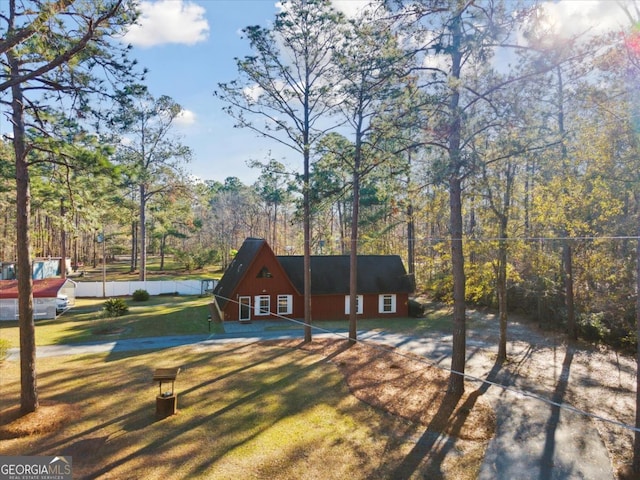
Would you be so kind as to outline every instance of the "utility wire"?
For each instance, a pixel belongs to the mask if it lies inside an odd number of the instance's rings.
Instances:
[[[513,394],[534,399],[546,404],[553,406],[596,420],[614,425],[635,432],[640,432],[640,428],[595,414],[586,411],[573,406],[567,403],[554,401],[537,394],[520,389],[477,377],[448,368],[432,362],[425,357],[421,355],[405,353],[399,348],[389,348],[376,343],[355,339],[355,342],[367,347],[391,354],[432,367],[434,367],[462,377],[467,380],[496,387]],[[338,337],[347,340],[351,340],[348,335],[336,331],[330,330],[314,325],[310,325],[302,321],[286,317],[273,312],[269,312],[271,316],[302,326],[310,326],[312,329]],[[214,296],[239,305],[239,302],[219,295]]]
[[[640,240],[640,236],[636,235],[599,236],[558,236],[550,237],[542,236],[520,237],[477,237],[466,235],[462,237],[463,242],[504,241],[510,242],[523,241],[587,241],[610,240]],[[455,239],[451,237],[418,237],[411,239],[406,239],[415,242],[439,242],[458,241],[461,239]],[[365,243],[375,243],[375,241],[368,241]]]

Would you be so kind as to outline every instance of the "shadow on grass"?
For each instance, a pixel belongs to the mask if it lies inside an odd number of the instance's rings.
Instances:
[[[267,356],[263,356],[208,380],[202,381],[178,393],[178,414],[153,425],[145,425],[144,418],[131,416],[125,426],[142,427],[138,435],[145,435],[145,440],[141,447],[107,461],[92,469],[89,474],[92,479],[110,473],[131,462],[154,462],[154,454],[171,451],[169,462],[177,468],[193,459],[195,451],[200,451],[205,443],[209,449],[206,456],[190,467],[190,473],[186,477],[201,475],[210,469],[229,452],[248,444],[285,419],[293,417],[317,403],[322,403],[322,396],[315,393],[331,388],[332,377],[318,368],[325,362],[324,358],[305,365],[303,358],[290,362],[285,361],[291,354],[291,349],[278,349]],[[299,380],[314,375],[313,390],[308,392],[308,384]],[[147,435],[149,428],[167,430],[165,435]],[[261,375],[252,374],[253,369],[266,368]],[[220,384],[220,395],[216,398],[214,384]],[[212,434],[217,440],[214,445],[209,438]],[[269,412],[268,416],[260,411],[263,407]]]
[[[444,460],[454,448],[465,422],[480,396],[484,394],[496,379],[503,365],[501,361],[496,361],[485,382],[468,396],[462,405],[458,406],[463,395],[447,392],[441,402],[437,412],[411,451],[395,469],[391,478],[399,480],[414,478],[416,472],[420,471],[429,478],[443,478],[442,468]],[[421,468],[421,464],[426,461],[426,465]]]

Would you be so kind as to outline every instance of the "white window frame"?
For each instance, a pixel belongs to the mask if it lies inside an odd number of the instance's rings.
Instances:
[[[378,312],[384,314],[389,314],[396,313],[396,308],[397,304],[396,295],[394,294],[380,294],[379,299]],[[389,310],[386,308],[387,306],[386,300],[390,300]]]
[[[270,295],[257,295],[254,299],[254,316],[266,316],[270,315],[270,309],[271,299]]]
[[[251,321],[251,312],[252,308],[251,305],[251,296],[240,296],[238,300],[239,310],[239,321]],[[247,314],[244,317],[243,314]]]
[[[363,312],[363,296],[361,295],[356,295],[356,314],[360,316]],[[350,295],[346,295],[345,298],[345,314],[348,315],[350,314]]]
[[[282,294],[277,296],[277,313],[280,315],[289,315],[293,313],[293,299],[292,295],[286,294]]]

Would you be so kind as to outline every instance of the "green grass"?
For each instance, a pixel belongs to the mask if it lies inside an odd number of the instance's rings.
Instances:
[[[0,450],[6,455],[73,455],[74,478],[120,478],[153,479],[265,478],[274,479],[305,478],[339,479],[430,478],[435,470],[439,478],[474,479],[482,457],[476,456],[461,468],[457,453],[451,465],[435,450],[414,463],[415,440],[424,435],[425,426],[403,420],[355,399],[338,369],[340,357],[328,359],[300,350],[268,343],[180,346],[158,351],[117,352],[37,359],[38,387],[41,405],[61,404],[70,417],[62,420],[65,426],[47,434],[4,440],[0,424]],[[35,330],[38,345],[120,338],[208,333],[208,297],[156,296],[145,302],[133,302],[127,298],[131,312],[119,318],[101,318],[102,299],[78,299],[76,307],[55,320],[38,321]],[[154,415],[158,388],[151,380],[155,367],[181,367],[181,372],[176,381],[179,414],[157,421]],[[422,319],[376,319],[359,321],[359,328],[416,333],[448,327],[449,311],[439,310]],[[16,409],[20,402],[20,361],[6,361],[0,364],[0,412]],[[18,327],[0,323],[0,337],[17,345]],[[315,322],[328,329],[347,328],[347,322]],[[108,336],[96,334],[99,329],[122,329],[122,334]],[[462,476],[448,473],[454,467],[471,473]]]
[[[220,266],[207,266],[203,269],[188,271],[180,264],[174,261],[172,257],[165,258],[164,270],[160,270],[160,258],[151,256],[147,260],[147,280],[177,280],[204,279],[220,279],[223,273]],[[105,270],[105,275],[106,281],[134,281],[139,279],[139,271],[131,272],[129,260],[119,260],[107,263]],[[102,281],[103,277],[103,272],[102,265],[98,264],[95,268],[91,265],[87,265],[81,270],[84,272],[82,276],[72,275],[73,281]]]
[[[66,404],[70,417],[61,428],[47,434],[0,441],[0,450],[7,455],[72,455],[74,478],[133,478],[141,480],[163,478],[189,479],[238,478],[288,479],[293,478],[352,479],[391,478],[395,475],[425,477],[424,465],[416,465],[402,472],[415,444],[405,438],[419,438],[425,427],[389,415],[354,399],[335,365],[300,350],[260,344],[234,345],[194,348],[183,347],[157,352],[142,352],[39,359],[37,365],[40,396],[44,406],[51,402]],[[154,369],[159,366],[180,366],[182,370],[175,384],[178,397],[178,414],[159,421],[155,419],[155,399],[159,389],[151,380]],[[19,405],[20,378],[18,361],[1,365],[3,394],[0,398],[0,411]]]
[[[77,299],[75,306],[56,319],[36,321],[36,345],[47,345],[84,342],[88,341],[111,340],[115,338],[136,338],[153,336],[207,334],[210,297],[188,296],[166,296],[152,296],[147,302],[135,302],[128,298],[129,313],[116,318],[103,318],[103,299]],[[17,322],[0,322],[0,338],[8,341],[12,347],[19,346],[19,334]],[[221,326],[212,323],[212,333]],[[120,332],[116,336],[105,332]]]
[[[445,309],[432,312],[427,316],[423,318],[396,318],[392,319],[386,318],[359,319],[357,323],[358,330],[373,331],[384,331],[400,333],[415,334],[436,331],[448,331],[451,327],[451,315],[449,311]],[[348,329],[350,323],[346,320],[334,321],[325,321],[320,320],[312,322],[315,327],[332,331]],[[293,324],[289,329],[304,329],[303,325],[297,324]]]
[[[210,333],[208,320],[210,297],[161,295],[152,297],[146,302],[136,302],[127,297],[129,312],[123,316],[112,318],[105,318],[103,312],[104,299],[77,299],[75,306],[56,319],[36,321],[36,345],[69,344],[93,341],[160,336],[220,333],[224,331],[223,326],[212,323]],[[364,319],[358,321],[357,329],[368,331],[385,331],[419,335],[423,333],[436,331],[451,332],[451,314],[448,308],[430,310],[424,318]],[[17,347],[19,343],[19,333],[17,321],[0,322],[0,338],[8,342],[11,347]],[[348,321],[325,321],[319,320],[312,322],[314,326],[328,331],[344,330],[348,329]],[[266,327],[272,331],[301,331],[303,326],[293,322],[289,325]],[[473,325],[473,316],[469,317],[469,326]]]

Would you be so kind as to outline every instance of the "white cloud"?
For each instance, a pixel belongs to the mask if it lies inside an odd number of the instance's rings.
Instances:
[[[368,8],[374,8],[380,3],[373,0],[332,0],[332,6],[337,10],[341,12],[349,18],[357,18],[362,12],[364,10]]]
[[[357,18],[366,8],[373,9],[382,5],[382,0],[331,0],[331,4],[334,9],[342,13],[349,18]],[[283,12],[288,8],[292,8],[293,4],[285,4],[277,1],[275,5],[279,12]]]
[[[195,124],[196,120],[196,116],[194,112],[190,110],[184,109],[176,116],[174,121],[177,126],[189,126]]]
[[[243,94],[246,99],[252,102],[257,102],[260,97],[264,94],[264,89],[258,85],[254,84],[243,89]]]
[[[209,27],[204,8],[191,2],[182,0],[160,0],[155,2],[147,1],[142,1],[139,6],[140,14],[137,24],[132,26],[124,37],[125,41],[140,47],[150,47],[163,44],[174,43],[192,45],[208,39]]]
[[[558,2],[547,1],[541,4],[547,18],[547,26],[557,34],[567,37],[578,35],[594,35],[621,29],[628,22],[622,9],[617,3],[609,0],[562,0]]]

